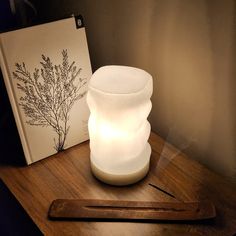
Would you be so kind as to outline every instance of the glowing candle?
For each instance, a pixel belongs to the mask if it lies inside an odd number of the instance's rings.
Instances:
[[[90,154],[91,168],[93,173],[96,177],[104,182],[115,185],[124,185],[136,182],[144,177],[148,173],[151,148],[147,141],[150,134],[150,125],[147,119],[151,109],[151,103],[150,98],[152,94],[152,76],[143,70],[136,68],[124,66],[105,66],[97,70],[92,76],[89,83],[89,88],[87,96],[87,102],[90,109],[89,127],[90,145]]]

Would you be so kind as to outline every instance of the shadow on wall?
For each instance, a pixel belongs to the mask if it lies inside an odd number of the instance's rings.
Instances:
[[[179,140],[184,138],[186,143],[186,152],[209,166],[219,172],[234,179],[236,172],[236,133],[235,126],[236,120],[235,103],[236,99],[235,70],[234,66],[235,60],[235,33],[234,29],[235,13],[235,6],[233,1],[224,2],[220,1],[170,1],[162,5],[162,11],[158,14],[156,9],[160,9],[160,5],[157,1],[156,6],[153,10],[151,28],[156,29],[150,37],[150,69],[156,77],[153,100],[153,111],[151,115],[151,121],[153,129],[165,137],[171,142],[180,148],[179,144]]]
[[[236,183],[236,105],[236,71],[235,67],[236,57],[236,33],[235,29],[236,11],[236,6],[235,1],[228,1],[224,2],[220,1],[216,1],[215,4],[207,4],[210,28],[209,36],[210,35],[212,54],[212,68],[214,81],[213,86],[213,92],[214,106],[211,125],[211,130],[209,148],[207,151],[207,156],[212,156],[212,166],[217,169],[220,165],[220,171],[229,176],[232,176]]]

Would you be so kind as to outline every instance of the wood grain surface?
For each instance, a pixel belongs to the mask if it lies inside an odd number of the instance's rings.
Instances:
[[[0,166],[0,176],[34,221],[45,235],[78,235],[105,236],[120,235],[125,236],[138,235],[143,236],[162,235],[166,236],[183,235],[198,235],[231,236],[236,233],[236,186],[227,182],[224,178],[210,171],[199,163],[192,160],[173,146],[169,144],[156,134],[152,133],[150,138],[150,142],[152,149],[150,171],[146,178],[139,182],[133,185],[122,187],[109,186],[95,179],[90,170],[89,151],[89,143],[87,142],[81,144],[29,166],[22,167],[6,166]],[[154,223],[112,222],[60,221],[50,221],[47,216],[49,207],[52,201],[59,198],[62,199],[93,199],[137,201],[184,202],[211,200],[216,207],[217,216],[213,221],[194,224],[187,223]],[[166,194],[150,185],[154,185],[170,193],[172,196]]]

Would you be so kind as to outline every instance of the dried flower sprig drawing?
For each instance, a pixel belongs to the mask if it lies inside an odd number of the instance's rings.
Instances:
[[[69,64],[68,52],[64,49],[62,52],[62,63],[58,65],[54,65],[49,57],[42,55],[41,68],[35,68],[33,74],[28,71],[24,62],[22,64],[16,63],[16,69],[13,73],[13,78],[18,79],[17,88],[25,95],[20,97],[19,105],[23,110],[26,117],[30,118],[25,122],[30,125],[46,127],[51,127],[57,135],[57,141],[54,137],[54,149],[59,152],[64,149],[66,138],[70,129],[69,120],[69,114],[75,102],[82,98],[86,93],[85,89],[83,89],[87,82],[86,78],[79,77],[82,68],[78,68],[75,64],[75,61]]]

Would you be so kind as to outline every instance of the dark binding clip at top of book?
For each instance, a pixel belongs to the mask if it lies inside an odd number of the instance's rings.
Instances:
[[[84,21],[82,15],[73,15],[75,19],[76,28],[78,29],[84,27]]]

